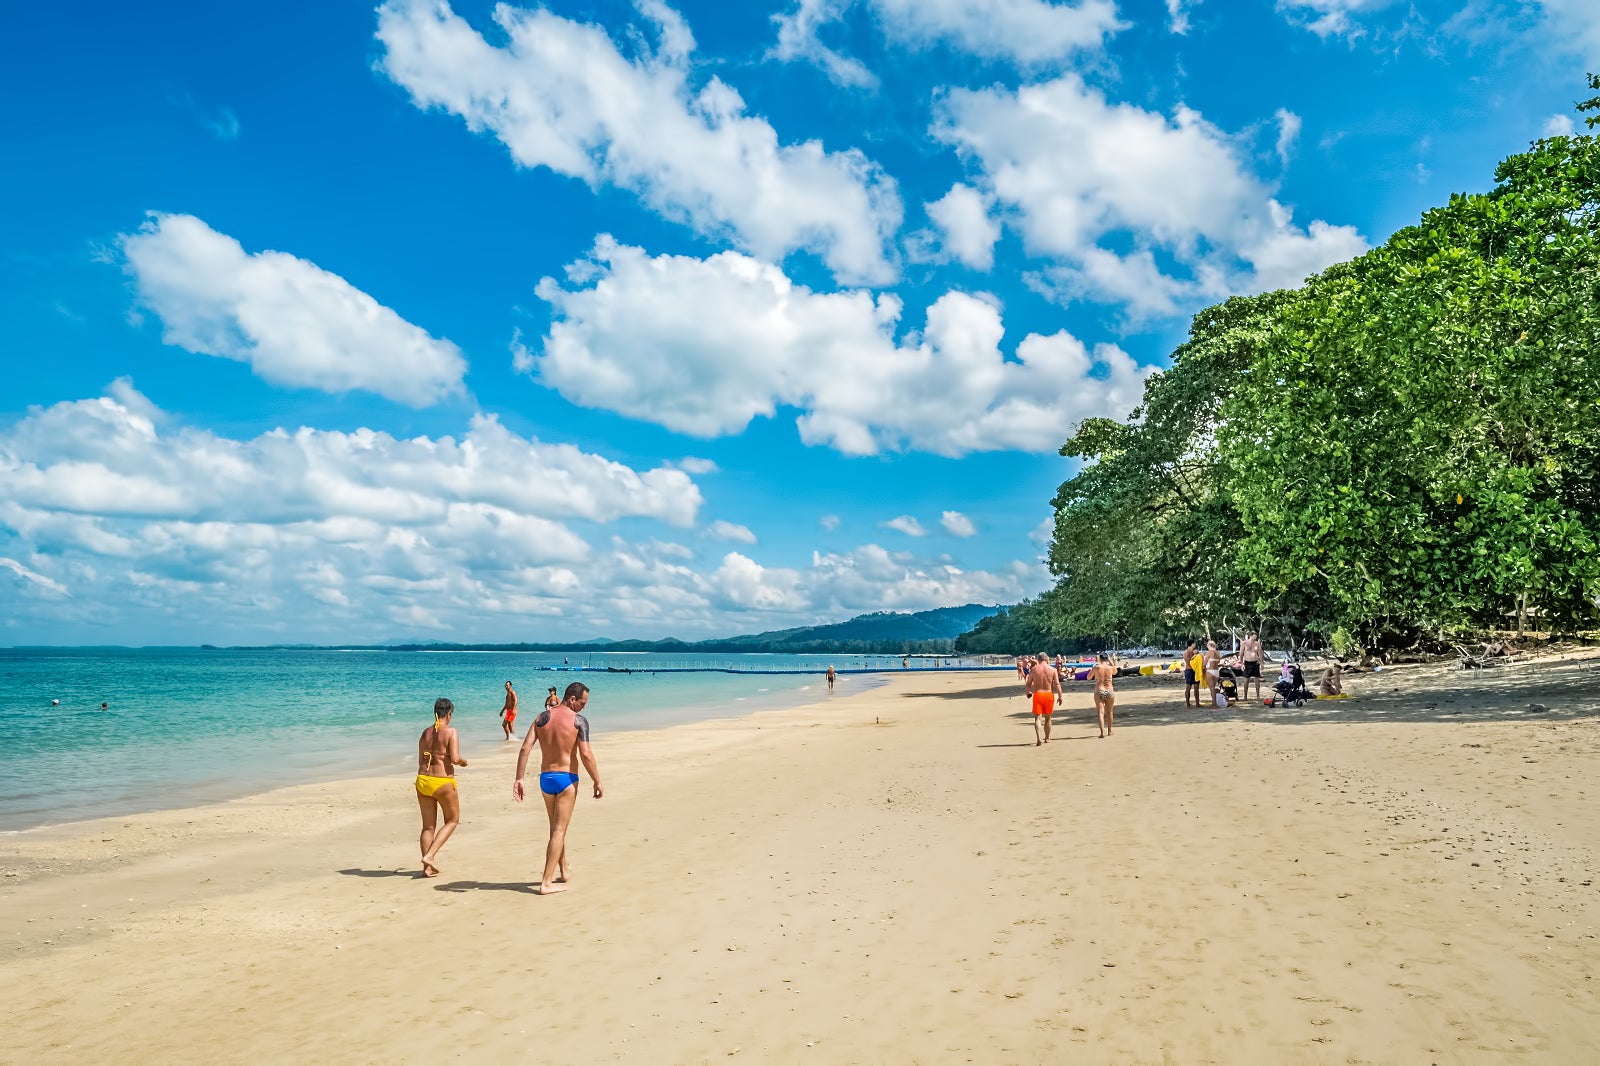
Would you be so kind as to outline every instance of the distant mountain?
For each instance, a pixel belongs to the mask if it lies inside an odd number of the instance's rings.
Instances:
[[[670,638],[652,641],[640,640],[457,645],[436,643],[395,645],[393,650],[447,649],[569,651],[755,652],[903,654],[907,653],[944,654],[952,651],[956,637],[973,629],[982,619],[998,614],[1000,607],[972,604],[913,613],[879,612],[857,616],[842,622],[691,642]]]

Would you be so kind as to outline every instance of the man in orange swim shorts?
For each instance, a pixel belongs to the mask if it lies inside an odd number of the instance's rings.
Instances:
[[[1041,652],[1026,677],[1025,690],[1031,697],[1033,722],[1037,746],[1049,741],[1051,732],[1051,718],[1055,706],[1059,704],[1062,692],[1059,674],[1051,664],[1049,658]],[[1041,719],[1043,724],[1042,740],[1040,736]]]
[[[518,698],[513,688],[512,682],[508,680],[505,684],[506,696],[501,715],[505,741],[514,739],[514,724],[516,719]]]

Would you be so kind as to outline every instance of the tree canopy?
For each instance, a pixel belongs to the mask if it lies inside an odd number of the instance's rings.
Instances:
[[[1118,633],[1130,639],[1163,639],[1239,623],[1292,635],[1348,633],[1369,647],[1472,627],[1495,628],[1527,606],[1567,629],[1600,621],[1600,192],[1600,148],[1592,135],[1547,137],[1499,164],[1491,192],[1456,196],[1374,250],[1310,279],[1298,289],[1230,299],[1199,313],[1168,369],[1149,377],[1142,403],[1125,422],[1095,418],[1082,423],[1061,452],[1086,464],[1059,488],[1050,564],[1060,583],[1030,609],[1057,638]],[[1600,112],[1600,96],[1579,108]]]

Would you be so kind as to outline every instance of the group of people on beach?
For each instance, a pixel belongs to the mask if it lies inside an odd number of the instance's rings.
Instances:
[[[598,769],[590,744],[590,727],[583,711],[588,701],[589,687],[573,681],[559,698],[550,686],[543,710],[534,720],[520,747],[511,797],[520,804],[525,798],[524,778],[534,748],[540,748],[539,787],[549,822],[549,834],[539,892],[546,895],[564,891],[571,877],[565,843],[576,805],[580,763],[589,776],[595,800],[604,796]],[[454,704],[443,696],[434,703],[434,723],[422,732],[418,741],[418,769],[414,784],[422,821],[419,843],[423,877],[438,876],[438,854],[460,823],[460,796],[454,769],[470,765],[461,752],[458,732],[452,725]],[[500,716],[507,741],[513,738],[518,699],[511,681],[506,681],[506,701]]]
[[[1251,683],[1255,685],[1255,698],[1262,698],[1262,665],[1266,659],[1259,634],[1251,631],[1241,639],[1236,653],[1224,655],[1214,640],[1206,640],[1203,652],[1199,650],[1199,641],[1190,641],[1182,656],[1186,707],[1231,707],[1243,699],[1249,699]],[[1343,666],[1337,663],[1323,670],[1316,693],[1307,689],[1300,665],[1286,658],[1280,668],[1280,691],[1307,697],[1339,698],[1343,695]],[[1202,686],[1206,691],[1204,698],[1201,692]]]
[[[1054,661],[1044,652],[1032,656],[1021,656],[1017,659],[1019,675],[1023,678],[1025,694],[1029,699],[1037,747],[1050,741],[1053,716],[1061,704],[1063,694],[1062,681],[1063,666],[1059,655]],[[1100,739],[1112,734],[1115,701],[1114,680],[1118,669],[1109,652],[1099,652],[1096,664],[1088,670],[1088,679],[1094,684],[1093,697]]]

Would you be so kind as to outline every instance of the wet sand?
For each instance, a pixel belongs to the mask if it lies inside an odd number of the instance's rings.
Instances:
[[[514,745],[472,752],[462,776],[465,819],[434,880],[415,878],[417,815],[408,775],[291,788],[244,800],[0,837],[0,963],[11,1022],[0,1061],[363,1062],[439,1056],[494,1061],[521,1054],[586,1061],[1281,1063],[1600,1061],[1600,777],[1600,655],[1469,672],[1417,667],[1349,678],[1355,698],[1294,709],[1183,710],[1178,683],[1122,684],[1116,734],[1097,740],[1087,685],[1072,686],[1052,744],[1036,749],[1019,685],[1004,673],[896,677],[885,688],[797,708],[646,733],[606,735],[603,685],[590,703],[606,798],[581,797],[569,849],[576,875],[571,891],[546,899],[532,893],[545,833],[542,805],[510,802]]]

